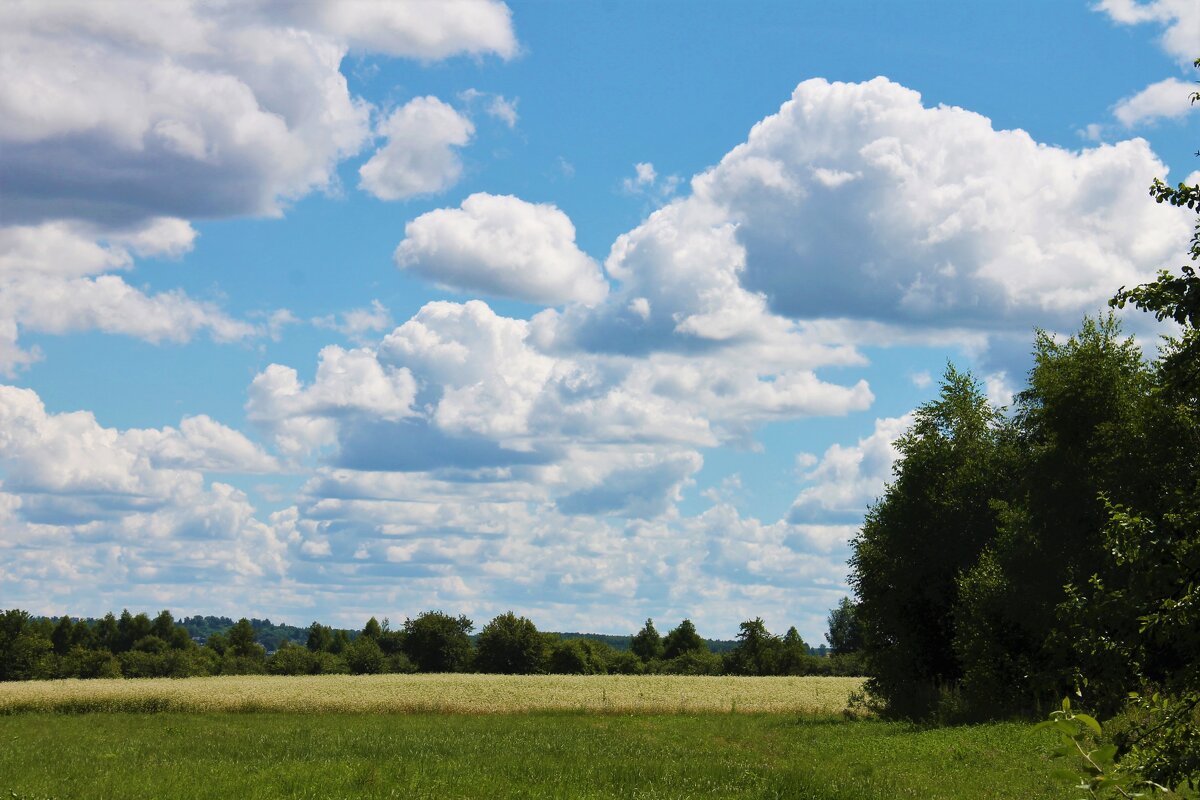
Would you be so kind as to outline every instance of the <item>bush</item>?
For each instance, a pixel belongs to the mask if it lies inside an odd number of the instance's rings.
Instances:
[[[360,635],[345,651],[345,660],[350,672],[354,674],[378,674],[384,671],[385,658],[375,638]]]
[[[115,678],[122,677],[120,662],[107,650],[93,650],[80,646],[74,646],[58,661],[57,678]]]
[[[558,642],[554,645],[549,662],[549,672],[557,674],[604,674],[608,670],[605,661],[597,652],[598,648],[593,647],[594,643],[587,640],[571,639]]]
[[[673,658],[658,663],[658,669],[662,674],[685,675],[720,675],[723,671],[723,662],[721,656],[705,650],[689,650]]]

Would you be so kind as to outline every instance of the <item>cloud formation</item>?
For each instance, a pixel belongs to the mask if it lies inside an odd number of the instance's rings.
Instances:
[[[1188,115],[1194,107],[1190,102],[1190,96],[1195,89],[1195,85],[1176,78],[1168,78],[1152,84],[1136,94],[1120,101],[1114,106],[1113,113],[1117,120],[1127,128],[1131,128],[1139,124],[1160,119],[1180,119]]]
[[[405,239],[396,247],[395,262],[401,269],[413,271],[443,286],[466,292],[476,292],[549,305],[574,302],[592,305],[603,299],[609,289],[596,263],[575,245],[575,229],[567,215],[551,204],[532,204],[516,197],[476,193],[466,198],[458,209],[439,209],[420,215],[405,226]]]
[[[746,334],[767,310],[791,318],[853,318],[931,328],[1028,329],[1035,324],[1072,324],[1082,314],[1103,306],[1112,287],[1143,280],[1184,238],[1187,220],[1144,202],[1145,175],[1164,174],[1165,168],[1141,139],[1075,152],[1039,144],[1022,131],[996,131],[985,117],[955,107],[924,108],[917,93],[881,78],[860,84],[829,83],[819,79],[802,82],[779,112],[756,124],[747,141],[727,154],[718,166],[692,179],[692,196],[668,205],[615,244],[605,267],[623,286],[613,297],[612,322],[619,320],[619,303],[645,296],[651,313],[641,325],[718,340]]]
[[[1189,65],[1196,56],[1196,46],[1197,36],[1200,32],[1200,6],[1190,0],[1151,0],[1145,3],[1138,0],[1100,0],[1094,7],[1107,15],[1117,24],[1132,25],[1148,23],[1156,23],[1165,27],[1159,45],[1182,65]]]
[[[7,3],[0,7],[0,212],[0,373],[8,374],[39,356],[17,345],[21,329],[53,333],[92,329],[158,341],[185,341],[205,328],[220,342],[250,336],[256,328],[175,291],[150,296],[111,273],[132,268],[134,256],[179,255],[189,249],[196,234],[187,220],[281,214],[291,200],[336,185],[336,164],[360,151],[370,138],[371,105],[351,94],[339,67],[348,50],[427,60],[460,54],[512,56],[518,51],[507,6],[492,0],[426,1],[384,4],[354,0],[334,7],[297,2],[216,4],[179,0],[142,5],[55,0],[41,3]],[[425,128],[413,135],[393,115],[380,129],[390,139],[372,161],[379,192],[432,191],[451,182],[457,163],[446,144],[465,143],[470,124],[432,97],[411,102]]]
[[[194,595],[214,597],[234,586],[286,572],[288,543],[277,536],[273,525],[259,521],[245,494],[231,485],[205,479],[205,470],[275,471],[277,462],[241,434],[205,416],[185,418],[178,428],[117,430],[101,426],[89,412],[49,413],[32,390],[0,385],[0,551],[4,552],[0,574],[7,600],[46,606],[77,594],[143,598],[164,586],[168,590],[183,582]]]
[[[361,188],[382,200],[397,200],[444,191],[457,182],[463,168],[455,149],[466,145],[474,133],[474,126],[470,120],[436,97],[429,96],[414,99],[392,113],[378,126],[376,133],[387,140],[359,170]]]

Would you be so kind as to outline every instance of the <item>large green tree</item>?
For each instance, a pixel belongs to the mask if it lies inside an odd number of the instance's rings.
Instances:
[[[999,515],[993,499],[1004,496],[1013,477],[1011,433],[1000,411],[988,402],[977,379],[950,366],[944,374],[939,397],[915,410],[912,427],[895,442],[900,456],[893,467],[894,478],[882,498],[868,510],[862,528],[853,541],[850,582],[859,600],[856,616],[862,635],[863,652],[869,672],[868,690],[890,713],[903,716],[925,716],[935,708],[941,687],[961,678],[961,668],[953,646],[955,608],[960,573],[972,566],[999,529]]]
[[[691,620],[685,618],[678,626],[669,632],[664,639],[662,656],[666,659],[673,659],[690,652],[699,651],[707,651],[707,647]]]
[[[510,611],[496,617],[482,628],[477,642],[476,667],[483,672],[509,674],[531,674],[545,671],[547,652],[546,640],[531,620]]]
[[[644,662],[662,658],[664,647],[662,638],[655,627],[651,618],[648,618],[644,626],[633,638],[631,645],[632,652]]]
[[[404,634],[403,645],[405,654],[422,672],[457,672],[465,670],[469,666],[472,655],[472,646],[469,636],[474,626],[472,621],[465,616],[454,617],[439,611],[427,611],[414,618],[406,619],[403,630]]]

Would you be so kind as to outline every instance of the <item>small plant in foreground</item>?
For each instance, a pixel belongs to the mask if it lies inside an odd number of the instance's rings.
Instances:
[[[1145,797],[1148,793],[1167,792],[1166,788],[1129,771],[1120,769],[1116,763],[1117,747],[1113,744],[1100,742],[1103,732],[1101,724],[1092,716],[1072,710],[1069,698],[1063,698],[1061,710],[1051,712],[1050,719],[1038,724],[1035,729],[1052,729],[1059,734],[1062,743],[1053,753],[1058,758],[1078,757],[1078,769],[1062,768],[1053,772],[1056,776],[1075,783],[1075,788],[1090,798],[1124,798]]]

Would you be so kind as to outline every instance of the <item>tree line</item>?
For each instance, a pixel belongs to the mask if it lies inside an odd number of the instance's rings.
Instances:
[[[856,638],[846,636],[846,623],[853,623],[848,599],[830,613],[829,656],[814,655],[793,626],[782,637],[771,634],[760,618],[743,622],[731,648],[715,653],[688,618],[662,636],[649,618],[624,650],[601,638],[570,637],[539,631],[531,620],[510,612],[497,616],[473,636],[473,620],[432,610],[407,619],[399,629],[371,617],[361,631],[340,630],[315,622],[294,640],[285,638],[271,652],[261,643],[264,636],[274,639],[280,628],[267,621],[242,619],[223,628],[219,618],[185,618],[207,620],[202,644],[166,609],[153,618],[127,611],[95,620],[72,618],[36,618],[17,608],[0,613],[0,681],[65,678],[182,677],[239,674],[311,675],[434,672],[473,672],[522,674],[861,675]]]
[[[850,581],[858,599],[851,609],[859,628],[870,696],[878,710],[895,716],[953,721],[1025,715],[1043,717],[1066,697],[1107,719],[1123,764],[1166,786],[1200,778],[1200,281],[1192,265],[1161,271],[1154,282],[1118,291],[1109,305],[1134,307],[1179,324],[1180,335],[1165,338],[1155,359],[1148,359],[1111,313],[1086,319],[1070,338],[1037,331],[1028,381],[1007,409],[989,403],[977,379],[950,366],[944,374],[938,398],[918,408],[911,428],[898,440],[893,480],[867,514],[853,544]],[[1157,202],[1200,211],[1200,186],[1168,186],[1156,180],[1149,191]],[[1200,259],[1199,221],[1189,247],[1192,262]]]

